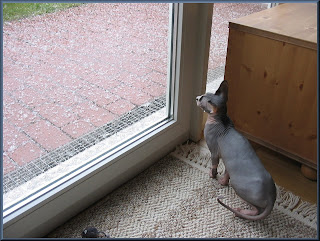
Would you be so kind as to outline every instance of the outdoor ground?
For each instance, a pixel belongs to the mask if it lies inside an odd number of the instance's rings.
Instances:
[[[4,114],[3,131],[4,149],[3,158],[4,176],[8,175],[40,157],[47,155],[58,148],[109,122],[118,118],[129,111],[164,95],[166,91],[168,52],[168,24],[169,8],[167,4],[132,4],[98,3],[83,5],[65,10],[3,23],[3,47],[3,102]],[[209,70],[224,68],[228,36],[228,21],[266,8],[266,4],[218,3],[214,5],[212,28]]]

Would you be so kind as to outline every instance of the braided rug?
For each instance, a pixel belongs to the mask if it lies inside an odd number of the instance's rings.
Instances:
[[[243,201],[238,198],[231,187],[223,187],[214,179],[209,178],[208,173],[210,166],[208,150],[196,144],[186,144],[177,147],[175,151],[159,161],[137,176],[61,226],[49,234],[46,238],[80,238],[82,230],[91,225],[107,233],[113,238],[317,238],[317,206],[302,201],[296,196],[277,186],[278,196],[272,213],[265,219],[258,221],[251,221],[240,219],[217,202],[216,197],[225,196],[224,202],[233,207],[245,207]],[[220,176],[224,170],[223,165],[219,165],[218,170]]]

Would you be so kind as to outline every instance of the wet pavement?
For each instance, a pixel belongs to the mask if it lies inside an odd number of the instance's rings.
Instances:
[[[121,116],[129,111],[164,95],[166,91],[167,56],[169,9],[168,4],[121,4],[100,3],[96,4],[88,4],[58,12],[5,23],[3,27],[4,52],[3,81],[3,106],[4,110],[3,135],[4,146],[3,163],[5,175],[48,153]],[[267,5],[236,3],[217,3],[214,7],[209,65],[210,70],[223,67],[225,63],[228,35],[228,21],[255,12],[265,9]]]

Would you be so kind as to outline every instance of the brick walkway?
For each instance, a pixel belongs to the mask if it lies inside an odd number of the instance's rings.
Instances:
[[[168,16],[168,4],[100,4],[89,4],[59,12],[25,19],[4,24],[4,76],[3,80],[4,94],[3,100],[4,110],[3,136],[4,144],[4,175],[45,154],[99,127],[136,107],[165,94],[166,89]],[[220,3],[215,5],[213,22],[209,68],[213,69],[224,65],[228,35],[228,20],[262,10],[266,7],[259,4]]]

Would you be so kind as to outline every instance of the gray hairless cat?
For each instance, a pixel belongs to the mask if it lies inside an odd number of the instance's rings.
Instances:
[[[276,197],[276,188],[273,180],[271,176],[264,167],[249,142],[245,137],[235,130],[233,123],[227,114],[228,87],[228,83],[224,80],[220,85],[219,89],[214,93],[207,93],[201,96],[196,97],[197,105],[209,114],[205,126],[204,133],[206,142],[211,153],[212,164],[212,168],[209,174],[212,178],[216,178],[219,158],[222,158],[226,170],[224,175],[218,182],[223,185],[228,185],[230,178],[230,183],[238,196],[251,205],[253,210],[236,208],[232,208],[223,203],[218,196],[218,202],[241,218],[252,220],[257,220],[265,218],[272,211]]]

